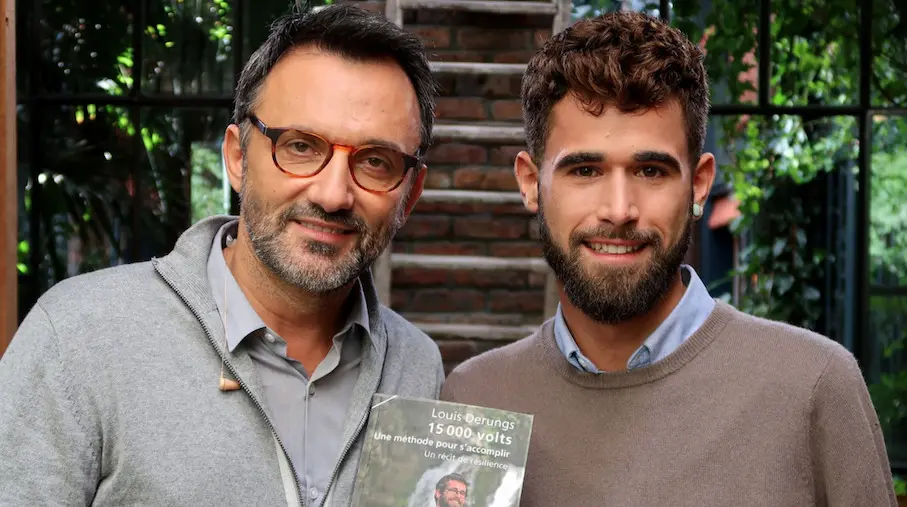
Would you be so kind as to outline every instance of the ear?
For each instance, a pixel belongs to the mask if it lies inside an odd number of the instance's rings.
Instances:
[[[408,218],[415,206],[424,188],[424,181],[427,174],[427,166],[422,164],[414,177],[414,180],[409,190],[407,204],[405,210],[404,218]]]
[[[244,156],[240,140],[240,132],[239,127],[235,124],[230,124],[225,131],[222,153],[230,183],[235,192],[240,193],[241,189],[243,165],[243,160]]]
[[[514,172],[525,207],[530,211],[534,213],[538,212],[538,192],[539,170],[526,150],[521,152],[516,155],[514,163]]]
[[[704,208],[712,186],[714,181],[716,169],[714,156],[710,153],[704,153],[700,158],[693,172],[693,194],[694,204],[698,204]]]

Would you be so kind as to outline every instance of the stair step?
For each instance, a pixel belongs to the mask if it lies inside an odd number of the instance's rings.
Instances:
[[[516,1],[447,0],[399,0],[399,6],[404,9],[432,9],[455,10],[501,14],[553,15],[557,13],[557,6],[552,2]]]
[[[527,67],[526,64],[488,63],[480,62],[430,62],[431,68],[433,72],[441,74],[460,74],[483,75],[520,75],[524,74]]]
[[[413,322],[416,326],[433,339],[465,339],[513,341],[527,337],[539,328],[535,326],[505,326],[499,325],[477,324],[433,323],[427,323]]]
[[[493,142],[521,144],[525,141],[525,134],[523,126],[519,123],[507,122],[485,122],[479,123],[457,122],[441,122],[434,125],[433,134],[434,138],[463,141],[482,142]]]
[[[467,190],[441,189],[426,189],[421,193],[420,202],[435,203],[476,204],[522,204],[522,197],[518,192],[506,191],[489,191]]]
[[[505,258],[478,256],[393,253],[391,257],[392,267],[397,268],[411,268],[461,270],[491,271],[518,270],[547,273],[549,268],[545,260],[540,258],[526,257],[509,257]]]

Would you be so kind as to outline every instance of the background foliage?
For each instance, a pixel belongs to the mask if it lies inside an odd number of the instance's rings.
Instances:
[[[741,217],[732,224],[732,230],[741,240],[734,271],[729,276],[738,277],[740,290],[733,303],[746,312],[816,330],[847,344],[847,318],[852,318],[855,289],[862,277],[855,270],[855,198],[858,187],[858,118],[811,111],[801,115],[729,115],[712,117],[711,133],[721,153],[721,169],[740,203]],[[871,90],[871,105],[903,107],[907,102],[907,3],[890,0],[838,0],[772,1],[770,56],[758,50],[759,0],[675,0],[671,22],[704,47],[712,86],[712,104],[756,104],[759,59],[769,58],[770,81],[769,102],[775,106],[851,106],[859,104],[860,7],[873,2]],[[907,123],[904,118],[876,115],[869,120],[872,132],[870,190],[870,284],[888,288],[907,288],[907,183]],[[902,365],[907,326],[907,299],[893,295],[871,297],[871,340],[878,343],[867,374],[873,399],[886,432],[893,463],[903,463],[907,456],[904,441],[907,416],[907,373]],[[576,3],[578,16],[627,7],[657,14],[658,2],[594,0]]]

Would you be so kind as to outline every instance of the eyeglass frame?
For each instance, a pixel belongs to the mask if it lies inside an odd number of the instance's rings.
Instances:
[[[417,151],[416,155],[411,155],[391,147],[384,145],[369,144],[356,146],[334,143],[316,133],[289,127],[270,127],[254,114],[250,113],[247,117],[257,130],[270,139],[272,160],[278,170],[290,177],[297,178],[310,178],[319,174],[330,162],[337,147],[349,149],[350,158],[359,151],[370,148],[379,148],[396,152],[402,156],[404,163],[404,168],[400,178],[393,186],[385,190],[374,190],[363,186],[357,179],[352,165],[347,164],[351,176],[355,184],[361,189],[373,194],[387,194],[397,189],[406,178],[410,171],[415,167],[424,166],[421,151]],[[320,167],[311,174],[303,175],[292,173],[281,167],[277,160],[276,151],[278,140],[284,133],[294,131],[314,137],[323,141],[328,145],[329,149]]]

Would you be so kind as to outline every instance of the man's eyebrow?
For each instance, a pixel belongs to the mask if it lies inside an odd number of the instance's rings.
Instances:
[[[357,146],[366,145],[380,146],[396,150],[404,153],[408,153],[402,145],[385,139],[375,138],[369,138],[362,142],[357,144]],[[311,133],[324,137],[330,142],[334,142],[334,141],[315,130],[307,126],[298,124],[294,124],[287,127],[276,127],[279,128],[288,128]],[[346,144],[344,143],[336,143],[339,144]]]
[[[370,138],[361,143],[363,145],[372,145],[381,146],[399,151],[403,153],[408,153],[406,149],[401,145],[387,140],[376,138]]]
[[[668,153],[659,151],[643,151],[634,154],[634,159],[637,163],[656,162],[669,167],[677,172],[681,172],[681,165],[678,159]]]
[[[555,170],[576,165],[590,163],[599,163],[604,162],[606,158],[604,154],[597,152],[575,152],[566,155],[557,160],[555,166]]]

